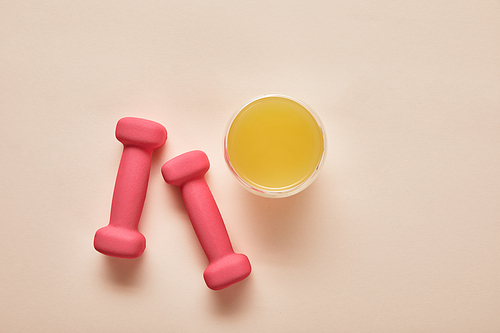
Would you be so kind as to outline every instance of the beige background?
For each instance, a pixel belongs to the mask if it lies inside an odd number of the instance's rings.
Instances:
[[[1,1],[0,6],[0,152],[2,160],[0,179],[0,331],[4,332],[500,332],[500,1],[416,1],[257,1]],[[322,117],[328,136],[328,157],[320,175],[309,189],[288,199],[263,199],[245,191],[231,175],[223,160],[222,139],[227,121],[247,100],[266,93],[285,93],[305,101]],[[115,123],[123,116],[145,117],[164,124],[170,134],[166,146],[154,154],[149,190],[140,227],[147,238],[147,252],[138,260],[112,259],[95,252],[92,245],[94,231],[108,223],[110,203],[122,146],[114,137]],[[212,167],[206,177],[220,208],[235,249],[248,255],[254,270],[247,280],[220,292],[209,291],[201,277],[207,261],[192,230],[177,189],[163,183],[159,169],[166,160],[191,149],[202,149],[210,156]]]

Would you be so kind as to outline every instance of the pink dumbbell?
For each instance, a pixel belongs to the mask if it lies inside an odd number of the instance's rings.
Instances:
[[[154,150],[164,145],[167,138],[167,131],[161,124],[148,120],[137,118],[127,117],[119,120],[116,127],[116,138],[123,143],[124,147],[118,171],[113,195],[109,225],[97,230],[94,240],[94,246],[96,250],[106,255],[123,258],[136,258],[142,254],[146,245],[146,238],[137,230],[146,195],[151,165],[152,154]]]
[[[182,154],[165,163],[161,170],[163,177],[168,184],[176,185],[180,188],[187,212],[200,243],[209,261],[209,265],[204,272],[204,278],[207,285],[210,289],[217,290],[225,288],[246,278],[251,273],[251,266],[247,257],[243,254],[238,254],[234,252],[221,215],[211,192],[204,178],[204,174],[208,171],[210,164],[207,156],[204,152],[197,150]]]

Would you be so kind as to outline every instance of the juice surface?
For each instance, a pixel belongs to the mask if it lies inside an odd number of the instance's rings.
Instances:
[[[297,102],[283,97],[275,96],[269,96],[254,101],[247,105],[235,118],[230,126],[226,140],[227,150],[227,156],[234,170],[242,179],[253,187],[272,191],[289,189],[308,179],[312,175],[322,158],[324,147],[324,139],[322,129],[308,110]]]

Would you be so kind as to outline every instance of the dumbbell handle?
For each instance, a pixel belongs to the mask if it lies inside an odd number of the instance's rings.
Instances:
[[[116,179],[111,208],[110,221],[110,225],[134,229],[137,230],[143,208],[147,190],[153,150],[130,145],[124,145],[123,151]]]
[[[234,252],[224,223],[221,215],[214,198],[204,178],[200,177],[188,181],[179,187],[180,188],[187,212],[200,243],[210,263],[215,261],[225,256]]]

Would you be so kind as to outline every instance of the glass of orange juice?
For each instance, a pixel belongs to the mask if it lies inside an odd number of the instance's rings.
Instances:
[[[299,100],[285,95],[272,94],[259,97],[250,101],[233,117],[228,126],[224,140],[224,150],[226,162],[233,173],[244,186],[253,193],[266,197],[286,197],[297,193],[306,188],[314,180],[325,157],[326,138],[323,126],[319,118],[312,110]]]

